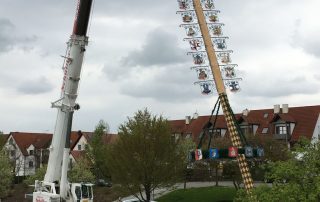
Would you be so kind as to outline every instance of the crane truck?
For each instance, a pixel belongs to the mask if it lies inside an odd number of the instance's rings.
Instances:
[[[88,38],[87,33],[92,4],[92,0],[78,0],[77,9],[72,33],[67,45],[67,49],[63,65],[63,79],[60,98],[56,101],[52,103],[52,107],[58,110],[51,146],[50,145],[49,151],[50,151],[48,164],[45,176],[43,181],[35,180],[35,189],[33,193],[33,202],[58,202],[62,201],[69,202],[93,202],[93,193],[92,184],[78,183],[69,183],[67,179],[67,174],[69,161],[70,145],[70,136],[71,132],[73,115],[74,111],[79,110],[80,106],[76,102],[80,77],[84,54],[88,43]]]

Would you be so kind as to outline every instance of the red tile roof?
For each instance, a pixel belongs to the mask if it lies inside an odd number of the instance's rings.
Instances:
[[[11,132],[10,134],[14,139],[22,153],[26,156],[28,155],[27,148],[31,145],[32,145],[37,149],[46,149],[50,146],[52,138],[52,134],[44,133],[36,133],[18,132]],[[71,148],[73,148],[79,140],[81,136],[81,131],[76,132],[72,131],[70,138]]]
[[[287,123],[295,123],[295,127],[293,131],[291,141],[297,141],[301,135],[311,139],[320,113],[320,105],[315,106],[290,107],[288,113],[284,114],[285,113],[274,114],[273,109],[267,109],[251,110],[247,116],[240,114],[235,115],[237,120],[241,123],[245,122],[251,125],[258,125],[257,134],[261,134],[264,127],[265,128],[271,128],[272,124],[276,121],[280,120]],[[184,135],[192,133],[193,138],[196,142],[198,137],[201,132],[203,127],[207,122],[209,120],[209,116],[200,116],[196,119],[192,119],[189,125],[185,124],[185,120],[169,120],[172,129],[172,133],[178,133]],[[216,128],[222,128],[227,129],[226,123],[223,115],[218,115],[217,123],[216,124]],[[272,135],[274,131],[269,129],[268,134]],[[213,123],[214,116],[211,121]]]
[[[118,137],[118,135],[116,134],[107,133],[109,134],[105,134],[103,137],[103,140],[104,144],[111,144],[115,142]],[[88,142],[90,142],[92,138],[94,135],[94,133],[92,132],[82,132],[83,136],[85,137]]]
[[[29,155],[27,151],[27,148],[31,145],[38,149],[44,149],[49,147],[51,142],[52,136],[52,134],[40,133],[28,133],[22,132],[24,133],[16,132],[9,133],[13,138],[21,151],[25,156]]]
[[[204,126],[209,120],[210,116],[200,116],[196,119],[191,119],[189,124],[187,124],[186,125],[185,120],[170,120],[169,123],[170,124],[172,129],[172,133],[176,133],[183,134],[184,136],[188,134],[192,134],[193,139],[196,141]],[[218,128],[222,129],[227,128],[225,120],[223,115],[218,115],[217,118],[216,124],[216,128]],[[211,123],[213,123],[215,118],[215,116],[213,116],[211,120]]]
[[[82,158],[85,157],[85,151],[78,151],[75,150],[71,151],[71,154],[75,160],[76,161],[77,161]]]
[[[116,134],[106,134],[103,138],[103,139],[104,144],[108,145],[106,144],[112,144],[118,139],[118,135]]]
[[[82,135],[82,132],[80,131],[72,131],[70,137],[70,149],[72,150],[78,142],[80,139]]]

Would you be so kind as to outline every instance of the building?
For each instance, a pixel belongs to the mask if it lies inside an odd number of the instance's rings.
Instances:
[[[291,145],[298,141],[302,136],[314,142],[318,141],[320,137],[320,105],[314,106],[290,107],[286,104],[283,104],[281,109],[280,105],[276,105],[270,109],[266,109],[250,110],[246,109],[240,114],[235,114],[235,118],[244,134],[261,135],[270,136],[278,140],[286,141],[290,145]],[[199,136],[203,128],[211,116],[198,116],[196,113],[192,118],[189,116],[182,120],[173,120],[169,121],[172,128],[172,133],[176,140],[180,138],[192,138],[195,142],[199,142]],[[217,118],[215,128],[210,128],[210,132],[216,137],[226,137],[229,135],[226,123],[223,115],[218,115]],[[215,116],[213,116],[210,123],[213,123]]]
[[[85,151],[88,147],[88,146],[91,141],[94,134],[93,132],[82,132],[82,135],[72,149],[70,154],[70,158],[71,166],[75,163],[80,159],[85,156]],[[103,136],[103,143],[106,145],[114,143],[118,137],[117,134],[106,134],[104,135]]]
[[[16,176],[24,176],[33,175],[36,169],[43,166],[45,164],[47,164],[49,155],[49,148],[51,144],[52,134],[42,133],[37,133],[15,132],[11,132],[9,135],[4,147],[9,156],[14,168],[14,172]],[[72,132],[70,139],[71,147],[74,147],[82,135],[80,130],[77,132]]]

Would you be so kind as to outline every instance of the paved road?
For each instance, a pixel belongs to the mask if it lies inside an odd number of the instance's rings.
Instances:
[[[182,189],[184,188],[184,184],[183,183],[179,183],[174,186],[168,189],[156,189],[153,194],[153,198],[155,198],[155,199],[172,191],[178,189]],[[211,182],[188,182],[186,187],[189,188],[195,188],[206,187],[215,186],[215,182],[213,181]],[[234,186],[232,181],[219,181],[219,186],[235,187]],[[133,199],[135,198],[133,195],[120,199],[123,200]],[[255,186],[259,186],[266,183],[260,182],[255,182]],[[115,201],[113,202],[118,202],[119,200]]]

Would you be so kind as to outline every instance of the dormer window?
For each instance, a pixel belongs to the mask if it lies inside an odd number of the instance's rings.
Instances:
[[[211,137],[218,138],[222,137],[221,130],[222,129],[211,129],[210,128],[209,133],[213,136]]]
[[[29,150],[29,155],[34,155],[34,150]]]
[[[262,133],[263,134],[267,134],[268,132],[268,128],[263,128]]]
[[[276,125],[275,128],[275,134],[281,134],[279,135],[284,134],[288,134],[287,131],[287,126],[284,124],[280,124],[282,125]]]

